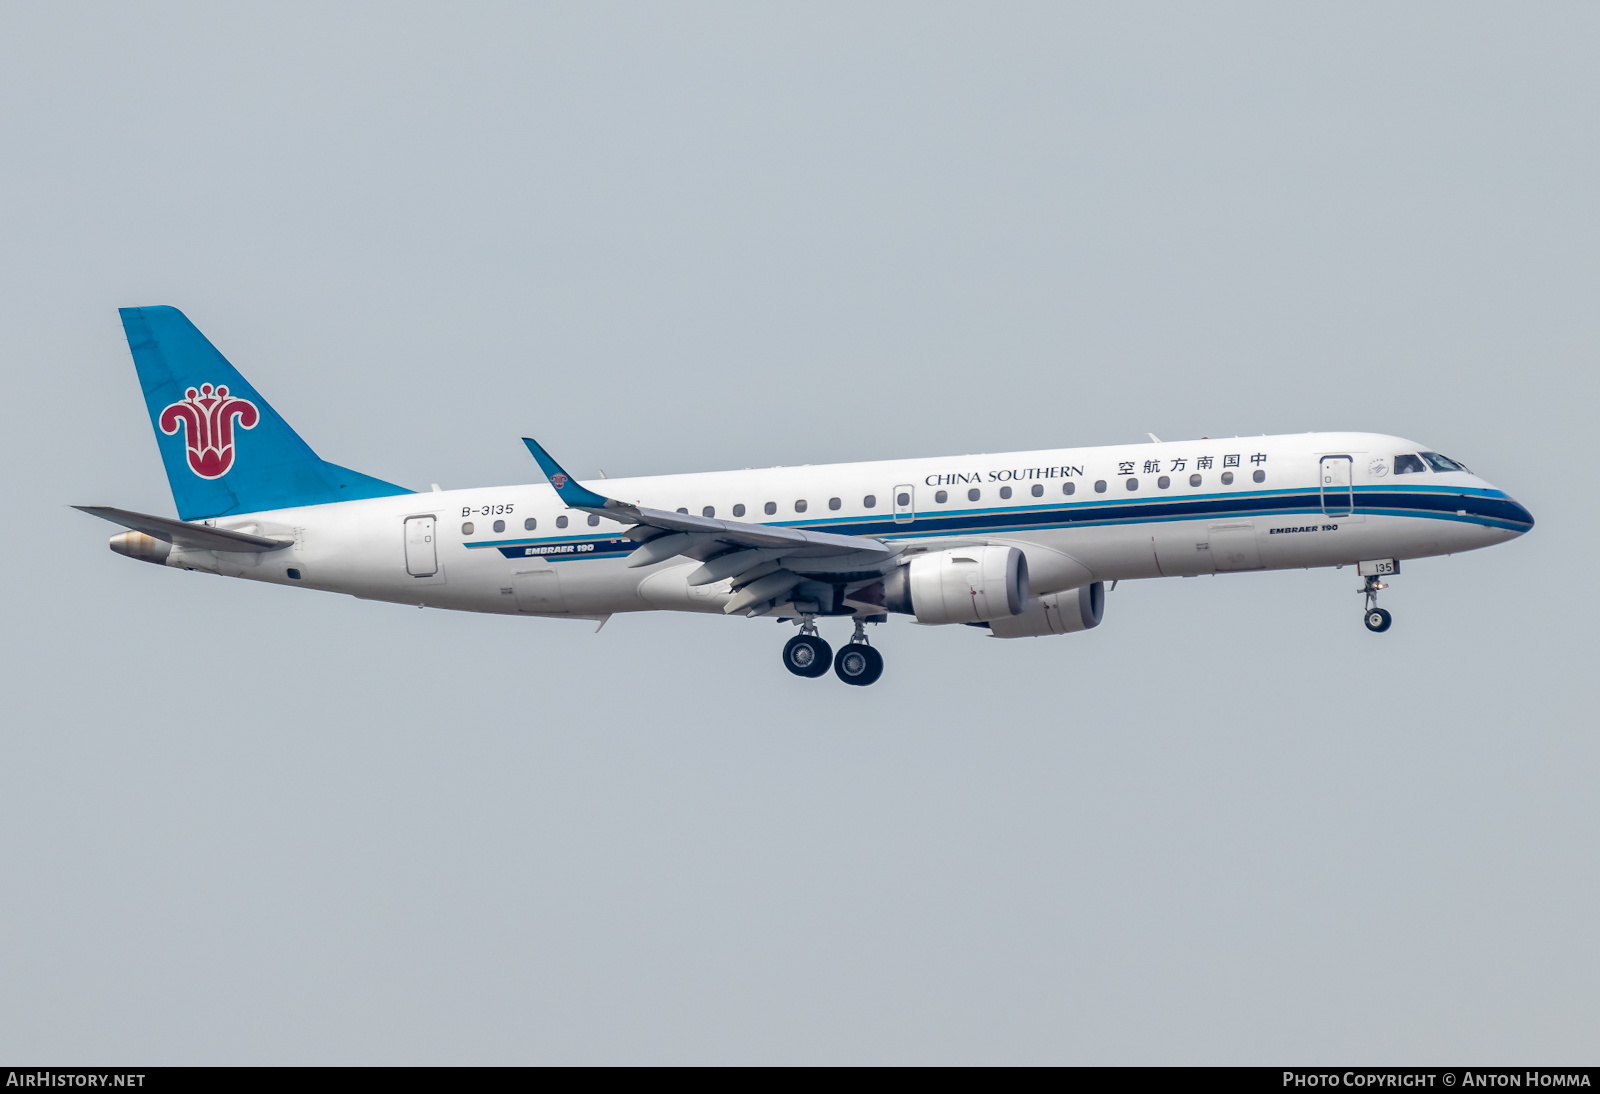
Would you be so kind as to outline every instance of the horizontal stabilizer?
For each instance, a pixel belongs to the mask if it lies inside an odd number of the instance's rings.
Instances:
[[[202,550],[244,553],[263,553],[278,550],[292,545],[294,541],[269,538],[230,530],[186,523],[181,521],[108,507],[74,506],[78,510],[180,547]]]

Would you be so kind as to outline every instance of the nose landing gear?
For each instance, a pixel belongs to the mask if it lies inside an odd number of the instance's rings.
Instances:
[[[1357,591],[1364,594],[1366,603],[1364,622],[1369,631],[1380,633],[1387,631],[1392,623],[1392,616],[1390,612],[1376,606],[1378,592],[1387,588],[1387,584],[1379,580],[1377,576],[1366,576],[1363,587]]]

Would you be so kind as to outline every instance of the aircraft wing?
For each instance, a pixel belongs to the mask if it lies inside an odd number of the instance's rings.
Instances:
[[[725,611],[741,611],[778,598],[805,579],[784,566],[787,560],[804,561],[805,572],[857,572],[877,569],[899,551],[877,539],[746,522],[729,521],[641,507],[601,495],[577,483],[537,442],[525,436],[522,440],[566,505],[635,526],[627,535],[643,542],[630,559],[629,566],[648,566],[679,555],[706,562],[687,579],[692,586],[732,578],[736,595]]]
[[[88,506],[73,506],[75,509],[179,546],[192,549],[244,553],[264,553],[292,545],[293,540],[281,540],[108,507]]]

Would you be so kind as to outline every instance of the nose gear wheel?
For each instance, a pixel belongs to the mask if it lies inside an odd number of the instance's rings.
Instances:
[[[1368,630],[1375,633],[1386,632],[1392,624],[1392,615],[1389,611],[1377,607],[1377,593],[1386,588],[1387,584],[1381,581],[1375,576],[1367,576],[1361,589],[1356,590],[1364,595],[1366,603],[1364,615],[1364,623]]]

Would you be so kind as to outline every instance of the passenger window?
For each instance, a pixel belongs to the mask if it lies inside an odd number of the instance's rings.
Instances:
[[[524,529],[528,531],[532,531],[536,529],[537,525],[537,519],[529,517],[524,520]]]
[[[705,506],[702,510],[702,515],[707,518],[713,518],[715,514],[715,508],[712,506]]]
[[[743,517],[746,511],[746,507],[741,503],[733,505],[732,513],[736,518]]]
[[[1095,483],[1094,488],[1097,493],[1104,493],[1107,489],[1107,482],[1104,480],[1097,480]]]
[[[588,525],[592,527],[599,525],[600,519],[599,515],[595,514],[590,514],[587,519]]]
[[[842,504],[841,499],[837,497],[829,498],[828,506],[830,510],[839,510]]]
[[[775,515],[777,506],[775,502],[770,501],[764,504],[764,513],[767,515]]]
[[[1221,476],[1221,480],[1224,485],[1231,485],[1234,479],[1234,475],[1232,471],[1224,471]]]
[[[1069,496],[1075,494],[1075,482],[1069,481],[1063,484],[1063,494]]]
[[[942,504],[948,502],[948,492],[943,489],[936,491],[935,498],[936,503]]]
[[[863,499],[863,507],[867,509],[875,508],[876,503],[876,499],[874,495],[866,495]]]
[[[1036,484],[1032,486],[1031,491],[1032,496],[1037,497],[1042,497],[1044,490],[1042,484]]]
[[[1425,472],[1426,468],[1421,459],[1413,454],[1396,455],[1393,460],[1393,470],[1396,475]]]
[[[1253,481],[1257,483],[1263,483],[1266,478],[1264,470],[1259,469],[1253,472],[1252,477]]]
[[[1126,489],[1131,492],[1139,490],[1139,482],[1137,478],[1130,477],[1126,481]]]
[[[463,535],[472,535],[475,531],[475,526],[473,522],[464,522],[461,527],[461,531]]]
[[[493,530],[497,533],[504,533],[506,526],[504,520],[496,520],[493,524]]]
[[[1199,487],[1202,483],[1202,476],[1198,474],[1191,474],[1189,478],[1189,485],[1192,487]]]
[[[556,518],[556,525],[558,529],[564,529],[568,527],[568,517],[565,515],[561,515]]]
[[[794,511],[797,513],[804,513],[807,509],[807,500],[801,499],[794,502]]]
[[[1004,500],[1009,500],[1012,496],[1012,487],[1006,486],[1000,489],[1000,497]]]
[[[291,567],[286,569],[286,573],[289,578],[295,580],[300,580],[302,576],[299,569]]]
[[[901,507],[908,507],[911,503],[911,498],[909,494],[905,493],[897,494],[896,504]]]
[[[1158,478],[1158,488],[1164,490],[1169,488],[1171,484],[1170,476],[1163,475]]]
[[[689,510],[685,507],[679,507],[676,511],[677,513],[687,515]]]
[[[973,488],[968,490],[968,500],[975,502],[979,500],[981,496],[981,491],[977,488]]]

